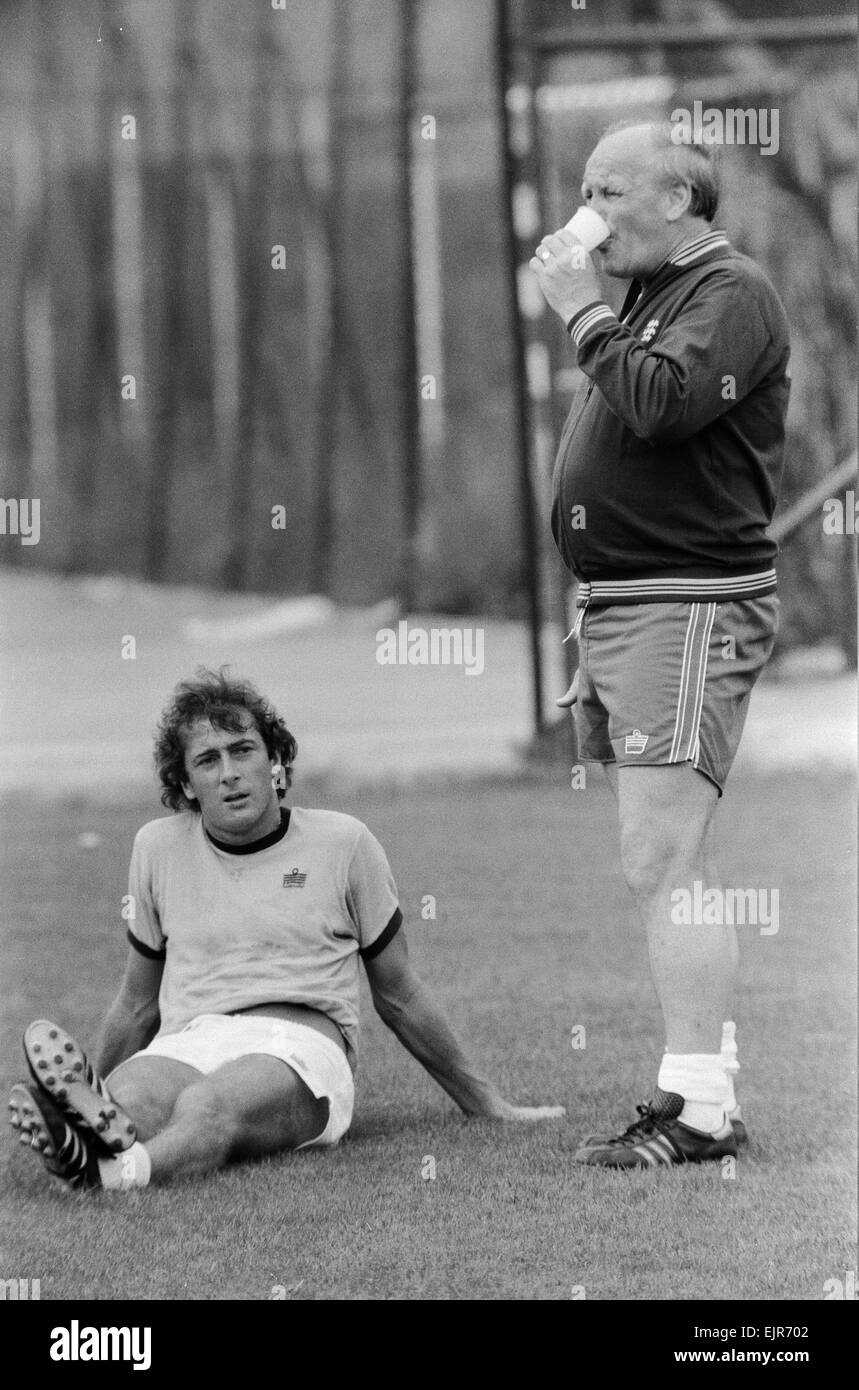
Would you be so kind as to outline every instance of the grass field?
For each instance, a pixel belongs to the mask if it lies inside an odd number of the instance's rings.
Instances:
[[[49,1190],[40,1164],[6,1133],[0,1143],[3,1226],[1,1277],[40,1278],[42,1299],[267,1299],[277,1285],[292,1299],[823,1299],[824,1281],[855,1268],[854,830],[852,781],[786,775],[736,783],[724,806],[719,855],[727,883],[780,889],[780,931],[769,937],[745,928],[741,993],[736,1012],[743,1069],[739,1087],[754,1143],[731,1180],[717,1167],[619,1175],[572,1166],[569,1155],[583,1131],[624,1127],[651,1089],[662,1039],[641,936],[619,876],[613,806],[606,792],[535,781],[370,793],[347,802],[295,788],[296,803],[331,805],[362,817],[385,844],[398,879],[412,956],[476,1059],[514,1100],[565,1103],[567,1120],[532,1129],[468,1122],[386,1031],[364,996],[362,1061],[355,1121],[349,1139],[334,1152],[292,1155],[220,1173],[208,1181],[116,1197],[67,1197]],[[154,799],[120,809],[88,801],[11,801],[4,815],[2,1080],[5,1087],[22,1073],[19,1032],[33,1016],[54,1015],[91,1046],[126,955],[119,908],[132,834],[160,809]],[[418,906],[425,893],[437,897],[437,921],[422,922]],[[569,1045],[573,1025],[586,1026],[586,1048]],[[427,1156],[435,1158],[436,1180],[421,1178]],[[87,849],[77,839],[88,832],[101,838]]]

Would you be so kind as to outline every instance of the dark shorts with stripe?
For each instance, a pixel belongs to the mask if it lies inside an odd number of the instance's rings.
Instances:
[[[721,793],[738,748],[753,687],[772,650],[779,623],[779,601],[774,594],[728,602],[658,602],[586,607],[579,637],[579,692],[575,711],[579,758],[584,762],[614,762],[621,766],[690,763],[714,783]]]

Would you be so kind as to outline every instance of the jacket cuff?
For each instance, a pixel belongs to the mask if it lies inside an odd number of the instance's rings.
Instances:
[[[618,322],[617,317],[607,303],[600,301],[595,301],[576,313],[566,324],[566,331],[572,338],[577,349],[582,349],[592,329],[599,323],[606,319],[610,319]]]

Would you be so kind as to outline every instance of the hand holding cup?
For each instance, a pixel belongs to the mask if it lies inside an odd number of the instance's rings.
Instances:
[[[529,265],[535,273],[546,300],[566,324],[583,308],[603,298],[589,253],[605,241],[611,231],[603,219],[590,208],[581,207],[559,232],[544,237]]]

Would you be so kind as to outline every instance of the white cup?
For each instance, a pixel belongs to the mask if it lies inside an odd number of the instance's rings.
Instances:
[[[574,233],[584,246],[588,253],[594,250],[610,235],[610,229],[606,223],[595,211],[582,205],[564,227]]]

